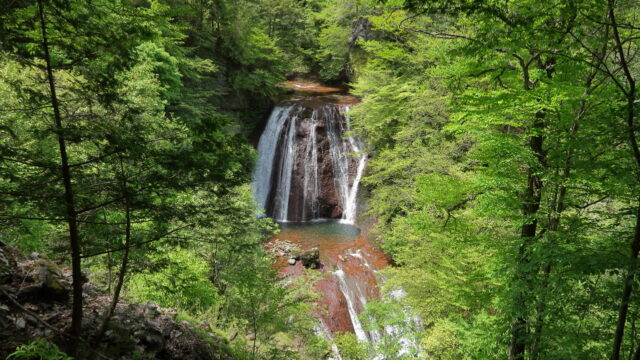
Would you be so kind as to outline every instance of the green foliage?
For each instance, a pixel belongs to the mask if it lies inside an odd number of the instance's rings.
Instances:
[[[409,318],[409,313],[396,301],[388,300],[390,301],[375,301],[367,303],[365,310],[360,315],[363,326],[366,331],[371,331],[380,335],[380,340],[369,344],[368,354],[372,357],[379,357],[382,359],[412,359],[418,357],[418,349],[416,341],[417,331],[417,325],[413,319]]]
[[[296,279],[296,285],[290,288],[272,267],[273,258],[262,249],[263,241],[276,230],[274,223],[269,218],[259,219],[254,216],[256,207],[248,186],[241,186],[213,201],[208,192],[188,193],[176,199],[174,206],[179,209],[183,206],[196,206],[200,212],[190,219],[194,225],[181,233],[185,238],[175,243],[158,247],[154,253],[145,255],[140,261],[147,266],[135,272],[128,283],[126,294],[136,301],[155,300],[160,306],[176,308],[180,311],[180,318],[193,322],[207,321],[213,329],[222,329],[229,333],[238,332],[250,337],[238,336],[233,345],[236,357],[273,359],[290,358],[299,352],[289,348],[293,342],[302,342],[306,344],[304,351],[315,355],[324,352],[328,345],[314,334],[315,319],[308,316],[312,303],[317,296],[311,289],[317,279],[312,276],[304,276]]]
[[[307,313],[311,297],[307,285],[289,290],[272,271],[272,259],[262,248],[263,243],[277,228],[270,219],[256,219],[255,208],[248,185],[254,153],[245,136],[260,122],[279,92],[277,85],[290,73],[308,70],[314,62],[315,32],[305,31],[318,7],[293,0],[231,1],[199,1],[169,0],[145,2],[63,1],[42,0],[53,75],[60,107],[62,131],[54,129],[52,101],[44,67],[44,50],[36,1],[23,1],[2,5],[0,37],[0,190],[0,239],[29,252],[37,251],[67,262],[69,239],[63,181],[60,177],[59,134],[64,135],[79,226],[82,266],[92,268],[92,279],[111,292],[118,287],[120,270],[124,275],[124,294],[137,301],[153,300],[198,321],[206,320],[219,329],[242,331],[238,345],[253,356],[272,357],[290,354],[291,341],[317,342]],[[241,340],[249,333],[256,335],[256,347],[249,346]],[[270,341],[283,333],[291,333],[289,344]]]
[[[345,360],[364,360],[368,359],[367,351],[366,347],[363,343],[358,340],[354,333],[346,332],[344,333],[338,333],[334,335],[333,341],[337,346],[339,350],[340,356]]]
[[[618,85],[601,69],[594,69],[593,49],[610,49],[613,39],[591,20],[605,15],[604,3],[582,2],[428,2],[387,2],[384,15],[370,17],[378,34],[377,39],[360,43],[370,57],[353,85],[356,93],[364,98],[351,112],[354,132],[366,139],[374,155],[363,183],[370,190],[369,213],[378,220],[377,231],[383,249],[392,255],[397,267],[386,270],[388,286],[405,288],[407,295],[403,302],[415,309],[428,326],[421,332],[421,346],[432,359],[503,359],[509,350],[515,318],[526,318],[526,359],[596,359],[609,357],[622,280],[628,261],[629,241],[632,237],[637,181],[626,176],[636,172],[620,112]],[[525,213],[532,199],[527,192],[535,178],[540,178],[539,209]],[[535,238],[523,237],[521,230],[534,221],[537,227]],[[625,333],[623,352],[633,354],[633,336]],[[637,9],[616,7],[619,17],[637,13]],[[530,144],[541,136],[543,152],[537,153]],[[567,27],[576,36],[563,38],[559,29]],[[636,320],[627,319],[626,329],[633,328]],[[637,297],[629,307],[638,309]]]
[[[152,300],[165,307],[183,309],[197,314],[211,309],[215,309],[221,300],[216,290],[208,279],[209,267],[205,260],[197,257],[193,251],[179,248],[167,248],[166,254],[159,254],[149,257],[149,261],[155,263],[166,262],[161,270],[156,272],[147,271],[136,275],[128,282],[128,294],[138,301]]]
[[[11,359],[20,360],[70,360],[74,359],[70,357],[63,352],[59,350],[57,346],[42,339],[38,339],[29,344],[22,345],[17,348],[16,351],[11,354],[7,357],[7,360]]]
[[[233,343],[238,358],[320,358],[329,345],[313,334],[311,275],[290,287],[282,283],[261,245],[278,228],[269,219],[257,219],[247,183],[255,153],[244,136],[255,129],[279,94],[278,84],[290,75],[313,72],[328,81],[353,81],[353,93],[363,99],[351,112],[353,133],[366,140],[371,158],[363,185],[367,188],[369,216],[375,217],[380,244],[397,266],[384,270],[387,288],[404,288],[408,294],[398,304],[392,301],[372,302],[362,316],[365,327],[382,335],[382,341],[369,350],[350,333],[335,336],[344,359],[399,358],[401,339],[419,337],[415,343],[433,359],[502,359],[514,345],[523,344],[525,359],[608,359],[620,305],[629,307],[621,349],[630,359],[636,356],[639,310],[637,248],[633,246],[639,199],[638,163],[633,155],[637,101],[632,79],[638,78],[636,18],[639,9],[634,1],[497,1],[217,0],[171,0],[132,2],[42,0],[53,76],[60,108],[62,130],[55,128],[38,8],[35,1],[13,1],[2,5],[0,36],[0,239],[28,252],[37,251],[66,260],[69,216],[60,169],[59,139],[64,135],[79,226],[82,265],[93,269],[93,278],[111,291],[118,282],[117,271],[125,263],[125,294],[138,301],[155,300],[163,306],[177,307],[184,318],[209,321],[217,331],[241,333]],[[63,358],[54,346],[41,341],[21,347],[12,358]],[[412,329],[406,315],[408,305],[428,326]],[[618,16],[624,47],[612,35],[613,15]],[[627,301],[620,297],[622,286],[633,294]],[[293,349],[293,343],[306,345],[306,350]]]
[[[315,59],[320,77],[326,81],[347,80],[353,77],[353,57],[356,45],[355,40],[352,36],[355,30],[356,22],[372,11],[369,3],[357,0],[325,0],[318,1],[319,11],[313,15],[318,26],[317,41],[315,52]]]

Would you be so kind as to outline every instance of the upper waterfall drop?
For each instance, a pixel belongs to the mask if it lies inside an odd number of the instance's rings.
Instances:
[[[255,198],[261,208],[265,209],[271,185],[273,162],[273,155],[275,152],[279,135],[292,107],[288,106],[286,107],[278,106],[273,109],[259,142],[257,150],[258,156],[254,170],[252,188]]]
[[[291,100],[275,107],[270,116],[258,144],[258,157],[253,176],[253,191],[257,202],[265,214],[281,222],[302,222],[323,219],[335,219],[352,225],[356,218],[358,188],[365,169],[367,156],[363,151],[362,143],[348,132],[350,128],[348,113],[350,106],[328,101],[309,101],[309,97],[301,100]]]

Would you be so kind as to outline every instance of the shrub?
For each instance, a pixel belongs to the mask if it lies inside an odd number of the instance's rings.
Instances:
[[[48,342],[42,339],[38,339],[30,343],[19,346],[14,353],[10,354],[7,358],[7,360],[59,360],[70,360],[74,359],[58,349],[56,345]]]

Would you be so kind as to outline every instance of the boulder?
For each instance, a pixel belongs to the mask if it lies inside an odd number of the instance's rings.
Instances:
[[[320,264],[319,255],[319,248],[315,247],[314,248],[300,252],[300,259],[303,265],[304,266],[308,268],[315,269],[319,268]]]
[[[140,344],[144,345],[147,351],[155,352],[161,350],[165,345],[165,340],[163,335],[159,324],[149,321],[148,321],[143,324],[143,327],[135,331],[134,335],[138,340]]]
[[[17,317],[19,318],[16,318],[15,323],[16,327],[21,330],[25,328],[27,323],[25,319],[21,317]]]
[[[63,273],[57,265],[51,261],[46,259],[41,259],[36,262],[34,281],[41,287],[41,292],[43,296],[59,300],[64,300],[68,299],[71,288],[71,284],[66,279]]]
[[[160,310],[159,306],[152,301],[148,301],[144,306],[144,314],[146,318],[153,318],[160,314]]]
[[[18,293],[18,297],[23,300],[34,300],[40,303],[50,300],[57,301],[65,301],[69,299],[71,288],[71,284],[57,265],[49,260],[41,258],[31,265],[30,274],[33,281],[31,284],[20,289]]]

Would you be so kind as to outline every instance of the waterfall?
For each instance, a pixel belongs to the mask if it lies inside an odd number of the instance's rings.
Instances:
[[[352,134],[349,115],[350,105],[343,105],[324,98],[307,96],[286,102],[274,108],[259,140],[257,164],[253,176],[253,190],[261,212],[279,222],[310,222],[304,225],[284,225],[283,228],[314,227],[322,224],[310,224],[318,220],[333,220],[345,224],[354,224],[356,219],[358,190],[365,171],[367,156],[364,144]],[[359,248],[341,248],[338,258],[323,264],[330,275],[323,285],[328,297],[325,304],[332,311],[330,315],[317,314],[319,322],[315,333],[331,341],[335,331],[354,331],[358,340],[368,343],[369,349],[383,346],[382,342],[389,337],[397,339],[402,346],[401,355],[410,353],[417,345],[404,335],[402,326],[386,326],[377,330],[366,330],[359,317],[371,298],[377,298],[378,273],[380,256]],[[332,359],[342,360],[336,344],[332,343]],[[327,222],[331,226],[350,227],[346,225]],[[310,241],[304,235],[299,241]],[[372,355],[374,359],[381,359],[380,355]],[[313,244],[323,250],[322,244]],[[328,234],[323,234],[323,242]]]
[[[261,208],[265,210],[271,185],[274,156],[276,149],[280,132],[293,107],[294,106],[278,107],[274,108],[267,122],[267,124],[258,144],[258,156],[255,168],[253,174],[253,180],[252,187],[255,198]]]
[[[257,203],[265,214],[280,222],[302,222],[323,219],[336,219],[352,225],[356,217],[358,188],[365,169],[367,156],[362,151],[362,143],[351,135],[348,113],[349,106],[330,103],[307,105],[302,102],[278,106],[273,111],[259,140],[257,165],[253,174],[253,189]]]
[[[289,201],[291,193],[291,189],[293,174],[292,175],[296,153],[294,150],[297,115],[293,115],[288,119],[287,124],[288,124],[283,142],[283,151],[281,151],[279,182],[276,187],[275,202],[276,209],[278,210],[274,215],[276,220],[284,222],[288,221],[288,215]]]
[[[318,154],[317,137],[316,135],[318,119],[317,112],[313,112],[311,119],[311,129],[305,149],[304,170],[303,205],[308,203],[310,200],[311,204],[310,212],[311,210],[310,218],[314,219],[318,217],[318,197],[319,193],[318,172]],[[308,218],[308,206],[303,206],[302,213],[302,218],[304,219]]]

